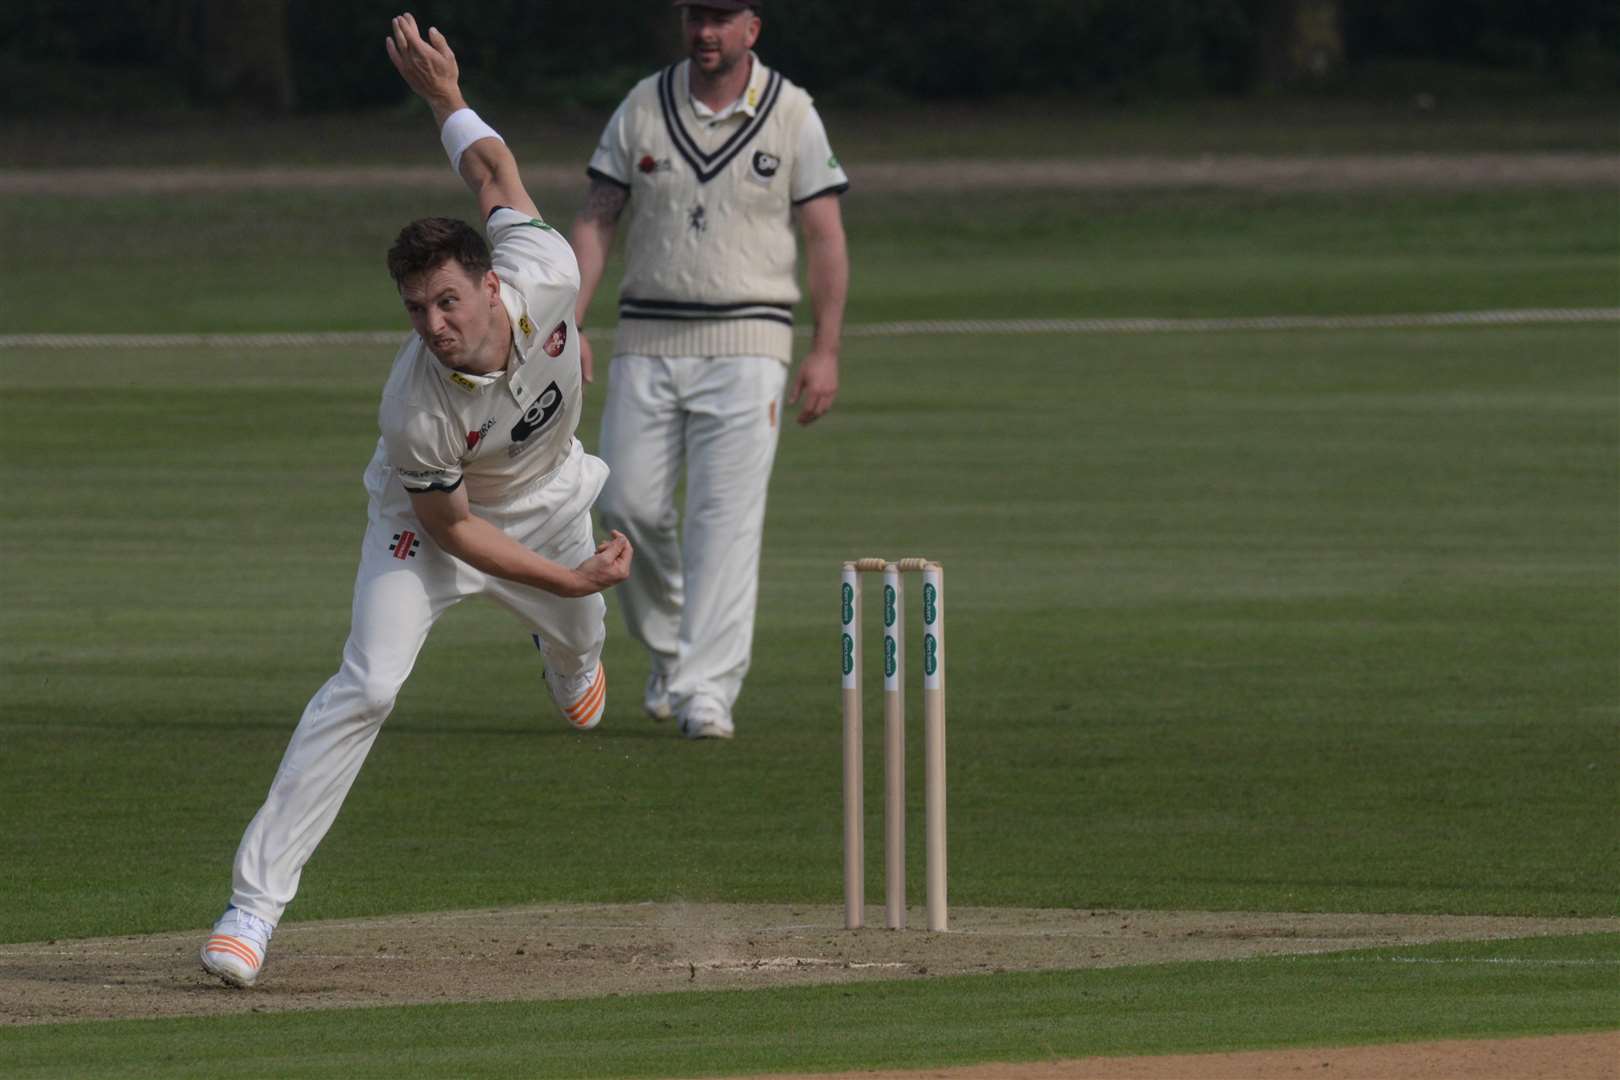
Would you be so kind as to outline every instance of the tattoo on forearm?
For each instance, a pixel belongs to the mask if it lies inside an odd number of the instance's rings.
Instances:
[[[629,198],[629,191],[619,186],[605,181],[592,179],[585,204],[580,216],[589,221],[611,225],[617,223]]]

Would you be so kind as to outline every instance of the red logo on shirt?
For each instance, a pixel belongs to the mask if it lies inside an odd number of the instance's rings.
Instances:
[[[654,171],[657,165],[656,160],[649,154],[645,154],[640,160],[638,164],[639,170],[644,173],[650,173]]]
[[[564,349],[567,341],[567,330],[565,322],[559,322],[552,330],[545,343],[544,350],[547,355],[554,358],[560,356]]]
[[[420,543],[414,532],[408,530],[394,534],[394,542],[391,548],[394,558],[402,560],[415,557]]]
[[[495,422],[493,417],[484,422],[479,430],[475,431],[469,431],[467,434],[467,448],[469,451],[475,448],[482,438],[488,432]]]

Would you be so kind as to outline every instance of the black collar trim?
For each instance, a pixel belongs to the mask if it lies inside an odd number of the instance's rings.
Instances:
[[[706,183],[719,174],[760,131],[779,98],[782,78],[778,72],[770,71],[761,104],[749,121],[735,132],[714,153],[704,153],[682,122],[676,88],[676,74],[682,65],[677,63],[664,70],[659,82],[659,100],[667,130],[681,155],[693,169],[701,183]]]

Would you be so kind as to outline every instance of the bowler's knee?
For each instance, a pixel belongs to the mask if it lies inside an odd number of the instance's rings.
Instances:
[[[359,719],[374,723],[380,723],[391,713],[403,681],[383,673],[362,669],[345,664],[343,701],[344,711]]]

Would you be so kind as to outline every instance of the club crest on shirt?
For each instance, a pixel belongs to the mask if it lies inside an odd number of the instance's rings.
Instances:
[[[768,185],[775,176],[781,165],[781,157],[759,149],[752,155],[750,177],[757,182]]]
[[[697,232],[705,232],[707,227],[706,212],[704,207],[700,204],[695,206],[689,211],[688,220],[690,230]]]
[[[544,351],[548,356],[555,358],[561,355],[567,343],[567,327],[565,322],[559,322],[551,331],[544,345]]]

